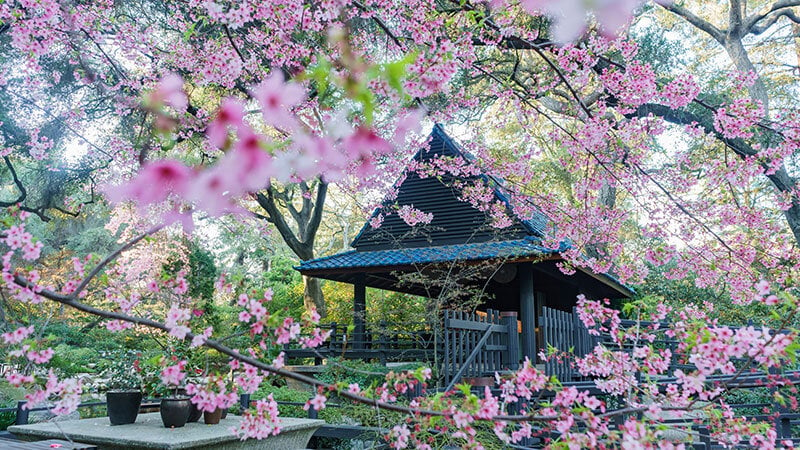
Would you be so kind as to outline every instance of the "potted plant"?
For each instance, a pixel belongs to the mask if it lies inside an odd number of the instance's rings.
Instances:
[[[226,413],[228,408],[237,402],[238,398],[235,387],[232,381],[226,383],[226,378],[217,374],[207,376],[196,383],[191,383],[187,384],[187,393],[193,396],[191,400],[203,414],[205,424],[218,424]]]
[[[126,352],[116,352],[109,355],[111,359],[110,365],[102,374],[107,380],[106,398],[108,415],[111,425],[120,425],[134,423],[138,415],[142,400],[142,379],[138,364],[137,354],[131,351]]]
[[[187,423],[190,413],[191,407],[191,403],[188,397],[180,397],[176,395],[175,397],[166,397],[161,399],[160,414],[165,428],[178,428],[182,427]]]
[[[177,361],[177,358],[173,356],[170,363],[163,359],[160,361],[163,368],[160,375],[163,383],[164,395],[161,400],[160,409],[160,413],[163,423],[166,428],[176,428],[183,427],[188,421],[191,411],[191,403],[189,397],[185,395],[185,390],[180,388],[179,384],[183,381],[185,375],[183,371],[186,365],[186,360]]]

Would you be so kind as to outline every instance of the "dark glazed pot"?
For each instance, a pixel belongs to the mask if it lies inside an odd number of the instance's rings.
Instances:
[[[176,428],[183,427],[187,422],[190,413],[191,403],[188,398],[165,398],[161,400],[161,405],[160,412],[163,424],[167,428]]]
[[[117,425],[130,424],[135,422],[141,405],[142,395],[142,391],[110,391],[106,393],[108,417],[112,425]]]
[[[190,423],[198,422],[201,416],[202,418],[203,415],[203,411],[198,408],[196,404],[192,403],[190,407],[190,413],[187,422]]]
[[[205,424],[217,424],[220,422],[222,414],[222,409],[218,408],[211,412],[203,411],[204,420]]]
[[[225,419],[227,416],[228,412],[228,408],[226,408],[222,410],[222,412],[221,419]]]

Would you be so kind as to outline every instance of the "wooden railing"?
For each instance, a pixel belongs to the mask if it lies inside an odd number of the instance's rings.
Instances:
[[[489,309],[486,313],[481,315],[456,311],[445,311],[444,322],[444,360],[441,366],[446,391],[450,390],[465,377],[493,377],[496,372],[517,369],[519,364],[519,339],[517,330],[517,314],[513,312],[501,312]]]
[[[354,340],[355,333],[348,332],[348,325],[334,323],[322,324],[318,328],[331,331],[329,339],[319,347],[313,349],[303,348],[297,344],[288,344],[283,347],[287,358],[314,358],[316,364],[320,364],[324,358],[338,357],[349,359],[377,360],[383,364],[390,361],[432,361],[434,352],[434,332],[424,329],[416,329],[408,324],[394,324],[387,322],[368,324],[362,339]]]

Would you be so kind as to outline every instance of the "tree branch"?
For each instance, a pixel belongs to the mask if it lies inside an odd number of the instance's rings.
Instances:
[[[800,0],[778,0],[768,8],[750,16],[744,20],[744,31],[743,35],[750,33],[759,34],[763,32],[768,26],[759,32],[751,31],[761,20],[766,18],[769,20],[768,16],[785,8],[790,8],[796,6],[800,6]],[[773,23],[780,16],[774,18]]]
[[[277,368],[253,357],[245,355],[213,339],[207,339],[204,345],[234,359],[281,377],[293,379],[315,387],[332,388],[336,391],[338,396],[360,403],[378,407],[382,409],[414,415],[423,415],[443,417],[451,417],[455,412],[415,409],[366,397],[344,390],[340,390],[335,386],[311,377],[295,372]],[[73,294],[66,295],[44,289],[37,294],[45,298],[83,312],[111,320],[118,320],[159,330],[169,333],[170,329],[162,323],[149,319],[101,309],[90,306],[77,300],[74,296],[81,291],[76,290]],[[557,420],[559,416],[517,415],[499,416],[492,419],[511,421],[548,421]],[[14,282],[21,287],[33,287],[33,285],[20,275],[15,275]],[[196,337],[194,333],[188,332],[185,339],[190,340]]]
[[[83,280],[75,290],[73,295],[77,296],[84,290],[95,276],[98,275],[103,268],[126,251],[148,236],[158,232],[166,226],[162,224],[156,226],[127,242],[115,251],[110,254],[95,266],[92,270]]]
[[[725,40],[725,33],[709,22],[708,22],[696,15],[692,12],[672,2],[657,2],[660,6],[675,14],[680,16],[699,29],[707,33],[718,42],[723,45]]]
[[[0,201],[0,207],[10,207],[14,205],[18,204],[25,200],[27,196],[27,191],[17,174],[15,169],[8,156],[3,156],[3,159],[12,176],[13,181],[17,188],[20,193],[16,199],[9,202]]]
[[[324,205],[327,193],[328,183],[324,181],[320,180],[317,190],[316,199],[313,206],[313,211],[306,227],[304,235],[302,237],[305,242],[310,242],[316,234],[321,222],[324,209]]]
[[[261,207],[266,211],[268,216],[287,244],[301,259],[310,259],[311,257],[307,247],[306,243],[300,241],[295,235],[281,213],[276,204],[274,194],[271,187],[266,190],[267,194],[265,195],[261,192],[256,193],[256,200]]]
[[[736,36],[742,36],[741,32],[743,28],[743,6],[742,0],[729,0],[730,5],[729,16],[729,33]]]
[[[800,24],[800,17],[792,9],[786,8],[774,12],[767,16],[762,23],[757,23],[745,31],[757,35],[761,34],[772,26],[782,17],[786,17],[793,22]]]

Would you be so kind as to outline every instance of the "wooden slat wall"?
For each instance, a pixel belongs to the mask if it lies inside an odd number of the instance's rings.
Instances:
[[[573,369],[574,358],[572,351],[578,351],[576,343],[581,341],[576,335],[576,326],[573,314],[542,306],[542,314],[539,321],[539,325],[542,330],[543,342],[542,346],[546,352],[548,348],[553,347],[559,350],[559,356],[549,359],[545,364],[545,371],[547,375],[556,375],[560,381],[572,381],[577,374]]]
[[[488,330],[490,334],[472,362],[465,369],[462,376],[467,377],[476,377],[493,376],[495,372],[506,370],[503,364],[502,354],[508,350],[506,343],[507,327],[502,324],[499,311],[489,309],[485,315],[456,311],[444,311],[445,325],[444,329],[445,341],[445,352],[442,367],[442,373],[445,385],[449,384],[462,368]]]

